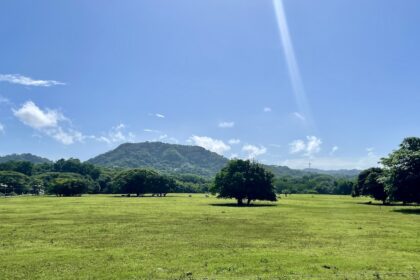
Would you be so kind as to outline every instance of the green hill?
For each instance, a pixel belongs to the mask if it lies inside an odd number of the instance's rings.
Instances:
[[[156,170],[171,173],[188,173],[206,177],[213,177],[220,169],[226,165],[229,159],[197,146],[179,145],[156,142],[144,142],[142,143],[129,143],[123,144],[113,150],[90,159],[88,162],[99,166],[115,168],[139,168],[144,167],[156,169]],[[357,175],[357,170],[341,170],[337,171],[315,170],[302,170],[292,169],[285,166],[265,165],[266,168],[271,171],[278,177],[284,176],[301,177],[315,173],[322,174],[327,174],[336,177],[349,177]]]
[[[128,168],[149,167],[161,171],[172,173],[189,173],[207,177],[213,176],[227,163],[227,159],[217,154],[197,146],[177,145],[158,142],[145,142],[143,143],[129,143],[123,144],[113,150],[90,159],[88,162],[94,164],[105,167]]]
[[[0,156],[0,163],[3,163],[11,161],[28,161],[35,164],[40,163],[49,163],[53,162],[49,160],[49,159],[41,157],[29,153],[26,153],[22,154],[14,154],[2,156]]]

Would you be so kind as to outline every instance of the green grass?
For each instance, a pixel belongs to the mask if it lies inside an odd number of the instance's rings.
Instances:
[[[233,202],[200,195],[174,195],[164,198],[131,198],[107,196],[85,196],[76,198],[30,197],[0,198],[0,279],[337,279],[420,279],[420,209],[415,207],[366,205],[362,203],[370,199],[339,196],[305,195],[293,195],[267,207],[232,207],[216,204]]]

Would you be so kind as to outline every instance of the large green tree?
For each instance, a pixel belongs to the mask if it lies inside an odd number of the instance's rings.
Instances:
[[[385,188],[385,186],[381,180],[381,176],[383,175],[383,170],[380,168],[370,168],[365,170],[360,173],[357,180],[357,184],[355,184],[353,192],[353,196],[369,196],[375,199],[383,202],[384,205],[387,202],[388,194]]]
[[[27,193],[30,189],[30,178],[24,174],[18,172],[12,171],[0,171],[0,192],[5,193],[3,194],[13,193],[20,194]]]
[[[160,175],[156,171],[145,169],[132,169],[130,170],[122,171],[114,178],[113,183],[114,187],[118,192],[123,193],[130,195],[134,193],[138,196],[148,193],[162,194],[166,194],[169,190],[169,183]]]
[[[252,162],[248,160],[231,160],[215,177],[213,192],[219,193],[218,198],[233,198],[237,200],[238,205],[243,205],[243,200],[246,200],[248,206],[252,201],[259,200],[278,201],[274,190],[273,181],[274,175],[255,162]]]
[[[384,167],[384,174],[382,178],[386,185],[389,196],[391,200],[400,201],[407,203],[420,203],[420,138],[416,137],[410,137],[403,140],[398,150],[393,151],[388,157],[382,159],[381,161]]]
[[[94,181],[88,176],[83,176],[79,174],[75,173],[63,172],[48,172],[33,177],[33,180],[37,180],[37,182],[40,182],[45,191],[50,194],[54,194],[58,196],[73,196],[80,195],[86,193],[95,193],[98,188],[98,183]]]

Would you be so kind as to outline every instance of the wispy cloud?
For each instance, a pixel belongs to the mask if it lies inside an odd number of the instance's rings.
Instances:
[[[368,147],[370,148],[366,148],[367,155],[370,157],[374,157],[375,156],[374,149],[373,147]]]
[[[18,74],[0,74],[0,82],[5,82],[27,86],[44,87],[49,87],[59,85],[65,85],[65,83],[59,81],[51,80],[38,80]]]
[[[120,123],[120,124],[111,128],[109,132],[105,135],[99,136],[93,136],[91,137],[99,141],[104,142],[108,144],[119,143],[127,142],[131,142],[135,140],[135,136],[134,133],[130,132],[126,132],[126,125],[122,123]]]
[[[302,114],[298,112],[294,112],[293,115],[293,116],[302,121],[305,121],[306,119]]]
[[[162,132],[158,130],[150,129],[147,128],[143,130],[144,132],[153,133],[160,133]]]
[[[167,134],[164,134],[159,136],[158,141],[169,143],[176,144],[180,143],[179,142],[179,140],[177,138],[168,136]]]
[[[231,139],[227,142],[231,145],[236,145],[241,143],[241,140],[239,139]]]
[[[264,154],[267,152],[267,149],[263,146],[258,147],[258,146],[251,145],[247,144],[249,145],[244,145],[242,149],[243,152],[247,153],[247,157],[251,159]]]
[[[231,147],[223,142],[222,140],[214,139],[210,137],[204,136],[199,136],[193,135],[188,139],[188,143],[191,143],[195,145],[199,146],[216,153],[223,155],[223,154],[231,149]]]
[[[266,107],[262,109],[264,110],[263,111],[267,113],[272,112],[272,109],[270,107]]]
[[[339,149],[339,147],[337,146],[333,146],[331,149],[330,155],[334,155]]]
[[[81,142],[86,138],[82,133],[67,126],[64,122],[68,123],[68,119],[60,112],[58,110],[44,109],[39,108],[35,103],[31,101],[26,101],[20,108],[16,110],[12,109],[14,116],[18,118],[22,123],[66,145],[72,144],[76,142]]]
[[[233,122],[222,122],[217,125],[221,128],[231,128],[235,126],[235,123]]]
[[[165,118],[165,115],[158,113],[156,113],[155,116],[159,118]]]
[[[4,134],[3,133],[5,132],[5,128],[3,124],[1,122],[0,124],[0,133]]]
[[[299,153],[303,153],[306,156],[312,156],[320,151],[321,149],[322,140],[319,138],[315,136],[307,136],[307,137],[306,141],[299,139],[294,141],[289,144],[290,149],[290,153],[295,154]]]
[[[0,95],[0,104],[5,104],[10,105],[11,103],[9,99],[4,97]]]

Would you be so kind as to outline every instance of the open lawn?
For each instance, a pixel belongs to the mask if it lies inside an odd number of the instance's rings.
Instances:
[[[164,198],[150,197],[132,198],[101,195],[68,198],[48,197],[28,197],[0,198],[0,279],[338,279],[420,279],[420,207],[384,206],[363,204],[371,199],[321,195],[294,195],[282,199],[277,203],[258,203],[253,207],[232,207],[233,200],[220,200],[213,197],[206,198],[203,194],[189,195],[171,194]]]

